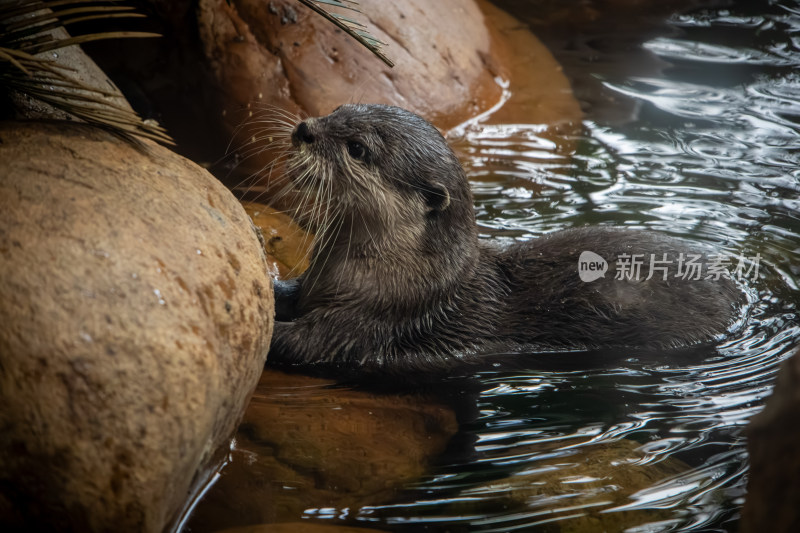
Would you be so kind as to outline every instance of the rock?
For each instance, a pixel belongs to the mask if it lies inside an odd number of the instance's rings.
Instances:
[[[396,64],[391,69],[323,18],[293,0],[235,0],[230,5],[224,0],[200,0],[198,14],[200,36],[230,112],[252,103],[266,102],[294,111],[299,108],[311,115],[327,114],[340,104],[355,101],[400,105],[423,115],[445,127],[456,124],[483,111],[499,100],[502,91],[493,78],[501,74],[500,67],[492,57],[492,41],[481,12],[474,2],[443,0],[436,2],[413,0],[400,3],[365,0],[358,3],[363,15],[349,13],[365,23],[372,34],[388,45],[385,50]]]
[[[391,69],[327,21],[293,0],[201,0],[197,18],[205,53],[223,95],[224,111],[231,121],[228,127],[232,131],[243,117],[236,110],[255,109],[267,105],[315,116],[327,114],[345,102],[364,102],[397,105],[416,112],[446,130],[489,109],[501,100],[503,85],[498,79],[509,81],[535,103],[528,106],[524,121],[536,124],[555,124],[580,120],[581,113],[562,70],[547,49],[518,21],[486,1],[444,0],[435,3],[415,0],[399,3],[364,0],[359,3],[360,17],[374,35],[387,44],[383,51],[396,63]],[[521,118],[517,109],[516,122]]]
[[[640,491],[657,492],[652,488],[660,482],[690,471],[690,467],[678,459],[668,458],[656,463],[642,463],[640,445],[633,441],[623,439],[616,441],[601,442],[571,450],[559,442],[544,443],[517,448],[516,453],[520,457],[532,453],[552,456],[528,465],[527,471],[462,491],[447,510],[453,515],[487,515],[496,517],[496,525],[513,530],[526,523],[526,529],[533,529],[537,525],[550,524],[543,530],[564,533],[578,533],[598,531],[619,532],[649,529],[644,524],[667,521],[673,517],[670,511],[639,504],[635,498]],[[499,521],[505,515],[506,522]]]
[[[311,245],[313,236],[307,233],[295,223],[288,215],[266,205],[255,202],[243,202],[242,205],[255,224],[262,232],[270,274],[281,279],[289,279],[299,276],[308,266]]]
[[[787,533],[800,531],[800,432],[800,428],[797,423],[800,411],[800,352],[796,350],[793,355],[781,364],[775,387],[763,410],[751,419],[747,432],[750,464],[748,477],[747,496],[742,514],[741,533],[754,533],[767,529],[772,533]]]
[[[263,375],[238,431],[229,461],[214,484],[197,504],[187,526],[193,532],[216,531],[220,529],[255,524],[291,522],[309,517],[305,510],[318,508],[349,509],[354,514],[364,506],[390,501],[405,484],[419,479],[428,469],[430,461],[442,453],[458,429],[455,412],[423,395],[378,394],[365,391],[334,387],[335,381],[284,373],[268,368]]]
[[[486,0],[481,0],[479,4],[486,18],[492,36],[493,54],[504,67],[509,86],[510,95],[506,103],[487,117],[490,124],[538,124],[576,135],[581,129],[582,113],[578,102],[573,95],[570,83],[559,64],[543,43],[521,22]],[[574,151],[574,142],[569,142],[569,151]]]
[[[3,530],[112,531],[160,532],[179,517],[185,504],[216,467],[217,452],[225,449],[262,370],[273,326],[271,286],[258,236],[242,207],[209,173],[153,143],[128,144],[100,129],[66,122],[0,123],[0,342],[0,524]]]

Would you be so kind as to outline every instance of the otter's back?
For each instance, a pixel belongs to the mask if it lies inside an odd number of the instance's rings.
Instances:
[[[623,347],[652,348],[676,347],[712,341],[724,335],[739,319],[746,301],[744,292],[734,280],[707,268],[717,260],[715,254],[681,240],[649,232],[593,227],[562,231],[511,247],[501,254],[501,261],[512,289],[506,333],[520,343],[555,349],[580,347],[587,348]],[[696,265],[707,267],[697,272]]]

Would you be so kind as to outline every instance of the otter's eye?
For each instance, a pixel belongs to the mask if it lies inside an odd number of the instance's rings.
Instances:
[[[366,147],[361,143],[357,141],[348,141],[347,146],[349,155],[355,159],[362,159],[366,154]]]

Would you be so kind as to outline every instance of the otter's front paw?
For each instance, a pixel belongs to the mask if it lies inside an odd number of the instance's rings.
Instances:
[[[295,319],[297,315],[296,310],[300,292],[300,284],[299,280],[296,279],[287,281],[275,280],[273,284],[275,307],[275,321],[290,321]]]

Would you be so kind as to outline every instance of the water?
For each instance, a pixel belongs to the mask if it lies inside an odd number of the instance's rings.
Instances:
[[[501,369],[402,394],[337,387],[323,380],[266,373],[219,479],[197,506],[186,530],[207,531],[233,526],[273,522],[354,525],[388,531],[735,531],[746,488],[747,463],[744,427],[769,395],[778,365],[800,336],[797,312],[800,251],[800,6],[796,2],[740,1],[689,8],[681,14],[653,14],[601,15],[600,23],[558,22],[558,6],[532,8],[523,0],[498,3],[533,26],[565,68],[587,113],[578,133],[558,134],[535,125],[480,125],[452,135],[473,183],[479,222],[484,237],[509,241],[534,238],[550,231],[587,224],[623,225],[658,230],[759,260],[759,276],[749,284],[758,295],[746,329],[719,346],[644,357],[634,353],[573,354],[556,359],[533,355],[513,371]],[[553,148],[575,146],[572,157]]]

